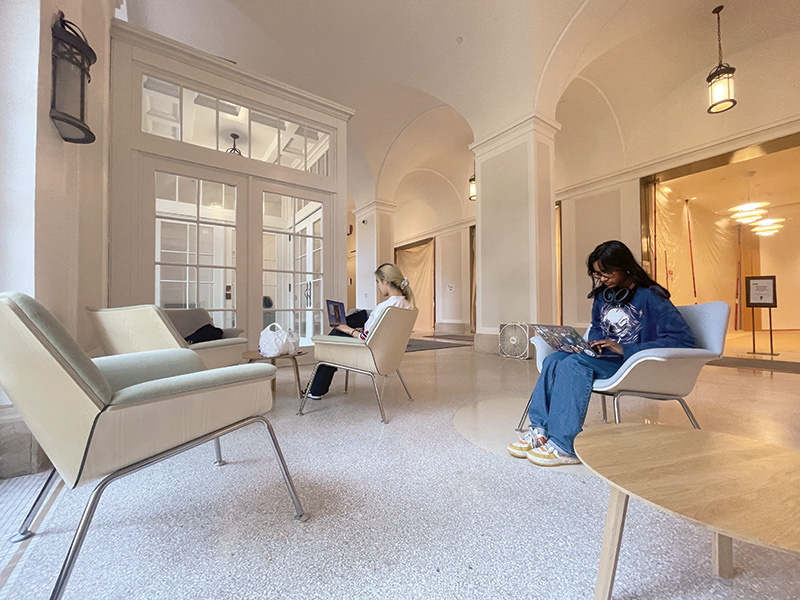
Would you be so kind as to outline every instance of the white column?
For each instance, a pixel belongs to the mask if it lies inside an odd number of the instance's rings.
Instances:
[[[394,262],[394,215],[396,211],[396,204],[376,199],[372,202],[355,210],[354,214],[356,223],[356,307],[361,308],[373,308],[377,303],[377,291],[374,280],[374,272],[379,265],[388,262]]]
[[[497,337],[500,324],[510,322],[555,322],[556,314],[554,208],[552,185],[554,133],[559,129],[557,124],[532,114],[491,136],[472,145],[471,149],[475,152],[477,193],[476,222],[477,318],[475,349],[480,352],[497,352]]]

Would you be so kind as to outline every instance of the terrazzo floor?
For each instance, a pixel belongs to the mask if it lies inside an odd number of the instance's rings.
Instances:
[[[471,346],[407,354],[402,370],[415,401],[407,401],[398,380],[391,379],[385,389],[386,425],[382,424],[368,377],[352,376],[350,395],[342,395],[343,377],[337,375],[332,393],[320,402],[308,402],[306,416],[295,416],[298,403],[290,370],[280,369],[275,406],[269,415],[310,521],[294,522],[292,506],[262,428],[254,426],[221,439],[227,466],[215,467],[210,443],[113,483],[105,493],[64,596],[65,600],[122,599],[498,599],[592,599],[608,498],[608,486],[581,467],[546,469],[509,456],[505,451],[537,376],[534,362],[475,354]],[[614,599],[795,599],[800,597],[800,557],[734,541],[735,580],[722,580],[712,576],[709,532],[632,499],[628,513],[614,592]],[[689,401],[702,427],[800,448],[800,375],[706,366]],[[47,598],[92,487],[61,491],[0,593],[0,599]],[[622,404],[624,421],[690,425],[677,405],[631,399]],[[600,424],[599,402],[592,400],[586,423]]]

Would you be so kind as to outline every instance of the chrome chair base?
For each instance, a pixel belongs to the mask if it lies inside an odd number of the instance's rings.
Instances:
[[[382,404],[381,394],[378,389],[375,376],[372,372],[353,368],[330,362],[318,362],[314,367],[309,382],[313,381],[317,371],[320,365],[326,365],[345,370],[345,385],[344,394],[348,393],[349,377],[350,371],[364,374],[369,376],[372,380],[374,390],[379,408],[382,423],[386,424],[387,422]],[[301,416],[305,414],[303,410],[305,406],[310,388],[312,388],[309,383],[301,399],[301,403],[297,415]],[[409,401],[414,401],[398,368],[396,372],[407,395]],[[383,376],[382,389],[385,384],[387,376]]]
[[[648,393],[620,391],[612,396],[613,400],[614,420],[616,424],[620,424],[621,420],[619,405],[619,399],[623,396],[633,396],[650,399],[661,400],[674,400],[679,402],[694,429],[700,429],[700,427],[684,398]],[[524,424],[528,416],[528,412],[530,407],[531,398],[530,397],[515,431],[522,433],[527,429]],[[601,396],[602,405],[602,419],[603,423],[608,423],[607,414],[606,397],[612,395],[599,392],[592,392]]]
[[[219,440],[221,436],[253,423],[260,423],[265,426],[270,437],[271,444],[296,513],[294,519],[302,523],[309,519],[309,514],[304,511],[298,496],[273,429],[268,420],[262,416],[253,416],[175,447],[111,473],[101,480],[94,489],[85,508],[49,600],[59,600],[63,594],[82,546],[102,494],[110,483],[120,478],[210,441],[214,441],[216,460],[215,464],[224,465]],[[21,541],[29,538],[34,534],[29,527],[41,509],[57,476],[57,471],[53,469],[20,528],[19,533],[13,537],[11,541]]]

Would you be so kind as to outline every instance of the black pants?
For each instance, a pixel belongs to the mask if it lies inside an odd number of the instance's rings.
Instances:
[[[335,372],[337,368],[327,365],[319,365],[309,391],[309,394],[315,396],[322,396],[328,392]],[[366,310],[360,310],[346,316],[346,324],[352,328],[358,328],[363,327],[367,320],[368,316]],[[351,336],[334,328],[328,335],[337,336],[352,337]]]

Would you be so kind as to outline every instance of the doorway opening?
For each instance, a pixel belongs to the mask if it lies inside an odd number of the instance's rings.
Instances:
[[[642,180],[642,263],[657,282],[669,290],[676,305],[723,300],[732,307],[725,355],[751,355],[754,333],[757,352],[769,349],[769,317],[767,308],[750,309],[746,306],[745,283],[747,277],[775,276],[777,303],[771,314],[776,351],[782,360],[800,361],[800,253],[796,251],[800,228],[800,178],[796,166],[800,160],[800,133],[653,175]]]

